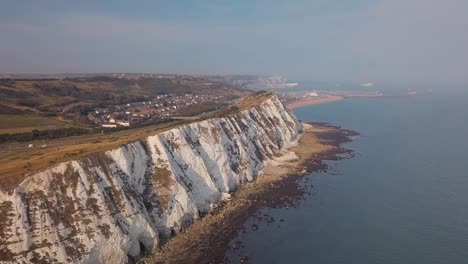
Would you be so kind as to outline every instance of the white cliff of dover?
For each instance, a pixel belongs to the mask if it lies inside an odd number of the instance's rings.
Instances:
[[[244,183],[254,181],[267,163],[295,157],[285,149],[296,142],[302,130],[302,126],[274,95],[255,107],[224,118],[214,118],[178,127],[106,152],[97,153],[75,160],[62,163],[28,177],[12,192],[0,192],[0,263],[125,263],[154,248],[162,238],[174,235],[214,207]]]

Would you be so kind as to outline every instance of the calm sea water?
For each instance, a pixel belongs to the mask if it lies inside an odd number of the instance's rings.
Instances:
[[[355,150],[357,158],[330,163],[337,174],[313,173],[309,176],[314,186],[311,190],[316,194],[307,199],[301,207],[292,209],[266,209],[262,211],[275,217],[276,221],[272,224],[260,224],[260,229],[240,235],[236,240],[241,240],[245,247],[239,251],[227,253],[233,263],[239,263],[240,256],[248,256],[250,263],[426,263],[468,263],[468,93],[435,93],[427,96],[392,99],[355,99],[320,105],[308,106],[293,111],[302,120],[329,122],[360,132],[361,136],[346,146]]]

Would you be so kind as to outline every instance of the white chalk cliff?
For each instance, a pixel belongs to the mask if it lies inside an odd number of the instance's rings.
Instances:
[[[10,193],[0,191],[0,263],[126,263],[147,251],[153,250],[162,238],[174,235],[221,202],[241,185],[254,180],[266,164],[293,156],[286,148],[296,142],[302,130],[301,125],[276,97],[273,96],[257,106],[223,118],[214,118],[178,127],[114,149],[59,164],[28,177]]]

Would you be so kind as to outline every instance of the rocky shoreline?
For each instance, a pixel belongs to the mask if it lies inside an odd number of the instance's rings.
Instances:
[[[289,149],[299,157],[295,160],[284,163],[267,166],[255,182],[243,186],[232,195],[232,199],[224,202],[190,227],[169,240],[153,253],[140,261],[142,263],[226,263],[225,253],[232,247],[240,247],[239,242],[230,245],[231,240],[242,231],[247,220],[256,214],[261,208],[297,207],[308,193],[299,182],[302,177],[314,171],[325,171],[329,168],[324,161],[331,160],[338,160],[353,157],[353,151],[342,146],[345,143],[352,141],[352,137],[360,134],[356,132],[344,129],[340,127],[324,123],[304,123],[304,131],[297,145]],[[270,216],[261,216],[259,220],[276,221]],[[251,225],[253,230],[258,227]]]

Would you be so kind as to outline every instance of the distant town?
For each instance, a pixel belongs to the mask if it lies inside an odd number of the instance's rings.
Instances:
[[[112,105],[102,108],[96,108],[87,115],[88,120],[95,124],[99,125],[106,128],[128,127],[150,123],[157,123],[162,120],[178,117],[192,116],[194,112],[189,110],[199,105],[210,103],[213,108],[207,109],[212,111],[217,109],[218,107],[227,103],[231,103],[225,96],[207,95],[195,95],[189,94],[181,95],[167,94],[156,96],[150,100],[138,102],[134,102],[120,105]]]

